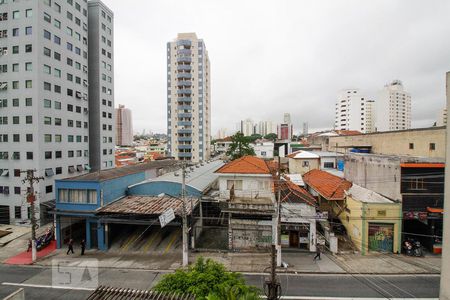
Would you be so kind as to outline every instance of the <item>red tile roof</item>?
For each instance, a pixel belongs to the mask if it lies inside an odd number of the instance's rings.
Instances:
[[[228,173],[249,174],[271,174],[271,173],[266,163],[263,159],[253,156],[245,156],[230,162],[226,164],[216,171],[216,173]]]
[[[281,194],[281,202],[286,203],[306,203],[312,206],[317,206],[316,200],[309,192],[290,181],[288,177],[284,175],[285,180],[280,182]]]
[[[321,170],[314,169],[310,171],[303,175],[304,182],[322,196],[328,200],[343,200],[345,197],[345,191],[349,189],[352,185],[352,183],[344,179]]]

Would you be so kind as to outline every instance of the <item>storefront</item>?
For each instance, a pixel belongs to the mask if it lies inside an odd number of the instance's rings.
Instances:
[[[282,247],[288,248],[292,248],[310,250],[310,223],[305,223],[303,224],[283,224],[281,231],[281,243]]]
[[[369,241],[369,251],[373,251],[388,252],[393,253],[394,228],[394,224],[389,224],[369,223],[368,233]]]

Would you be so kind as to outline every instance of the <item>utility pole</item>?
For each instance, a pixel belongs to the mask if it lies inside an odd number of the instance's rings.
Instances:
[[[22,183],[28,183],[29,185],[27,193],[27,202],[30,203],[31,223],[31,230],[32,250],[32,262],[34,263],[36,260],[36,231],[37,227],[35,215],[35,202],[36,198],[33,185],[41,180],[44,180],[44,177],[35,177],[34,174],[35,170],[31,170],[21,171],[21,173],[26,173],[26,178],[22,180]]]
[[[277,266],[281,266],[281,214],[281,207],[282,209],[281,202],[281,160],[279,155],[278,157],[277,178],[278,183],[277,198],[277,207],[278,205],[277,212],[278,213],[277,220],[277,238],[276,242],[277,248],[277,258],[276,263],[277,261]]]
[[[267,295],[267,300],[278,300],[280,297],[279,292],[280,288],[280,284],[276,275],[276,249],[275,245],[272,245],[271,252],[271,271],[270,278],[266,283],[268,292]]]
[[[183,161],[182,166],[182,189],[181,193],[182,207],[183,210],[182,215],[182,238],[183,260],[183,265],[184,267],[188,265],[188,234],[187,221],[186,200],[185,198],[186,194],[186,165]]]
[[[279,295],[280,288],[280,284],[277,277],[276,273],[276,269],[277,265],[281,267],[281,176],[280,157],[278,157],[278,163],[276,181],[274,186],[276,187],[276,208],[276,229],[275,231],[276,235],[273,240],[271,248],[271,268],[270,279],[266,281],[267,291],[267,300],[278,300],[281,295]]]

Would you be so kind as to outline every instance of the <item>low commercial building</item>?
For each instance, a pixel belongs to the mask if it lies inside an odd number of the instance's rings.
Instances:
[[[287,178],[284,178],[280,185],[281,205],[281,245],[283,248],[302,249],[308,250],[312,252],[316,251],[317,236],[316,233],[316,224],[317,216],[316,211],[317,203],[314,197],[304,189],[298,186]]]
[[[437,158],[445,158],[445,126],[443,127],[434,127],[382,132],[377,132],[366,134],[335,136],[329,137],[328,151],[344,153],[355,152],[359,152],[363,151],[369,153],[387,155],[414,156]]]
[[[301,150],[288,154],[289,164],[289,172],[292,173],[304,174],[311,170],[315,169],[319,169],[320,163],[320,159],[319,155],[315,154],[316,153]]]
[[[345,227],[355,246],[363,255],[370,251],[375,251],[393,253],[401,253],[401,232],[402,224],[401,219],[402,215],[401,208],[401,204],[393,201],[379,194],[355,184],[353,184],[351,188],[345,191],[346,199],[344,200],[343,209],[335,212]]]
[[[252,156],[245,156],[229,163],[217,170],[219,193],[218,200],[226,203],[221,212],[227,214],[228,220],[228,250],[245,250],[266,249],[270,247],[276,232],[275,199],[272,184],[272,174],[266,162],[262,159]]]
[[[79,176],[55,181],[56,191],[56,206],[54,212],[56,219],[56,229],[57,247],[60,248],[71,239],[81,240],[85,238],[87,248],[97,248],[101,250],[107,250],[108,230],[108,223],[101,223],[96,214],[96,210],[127,195],[128,186],[146,179],[156,177],[168,171],[178,168],[176,160],[166,160],[164,161],[159,161],[94,172]]]
[[[444,188],[445,168],[444,159],[406,156],[353,153],[345,155],[345,178],[361,186],[374,191],[390,199],[401,202],[402,206],[403,232],[403,238],[413,238],[421,241],[423,245],[431,251],[441,245],[443,222],[443,210]]]

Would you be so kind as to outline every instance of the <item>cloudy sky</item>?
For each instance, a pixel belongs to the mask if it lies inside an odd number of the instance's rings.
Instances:
[[[400,79],[412,96],[412,115],[414,128],[432,125],[445,103],[445,72],[450,70],[450,0],[421,1],[405,0],[352,1],[336,0],[327,1],[297,0],[286,1],[238,0],[217,1],[127,0],[103,0],[115,13],[115,105],[123,104],[132,109],[135,130],[166,132],[166,42],[175,38],[178,32],[194,32],[205,41],[211,63],[212,135],[220,128],[235,129],[235,124],[241,119],[281,121],[284,112],[290,112],[296,132],[300,131],[302,122],[309,122],[310,129],[331,128],[334,122],[334,105],[338,91],[347,88],[359,88],[367,97],[376,99],[377,91],[392,79]]]

